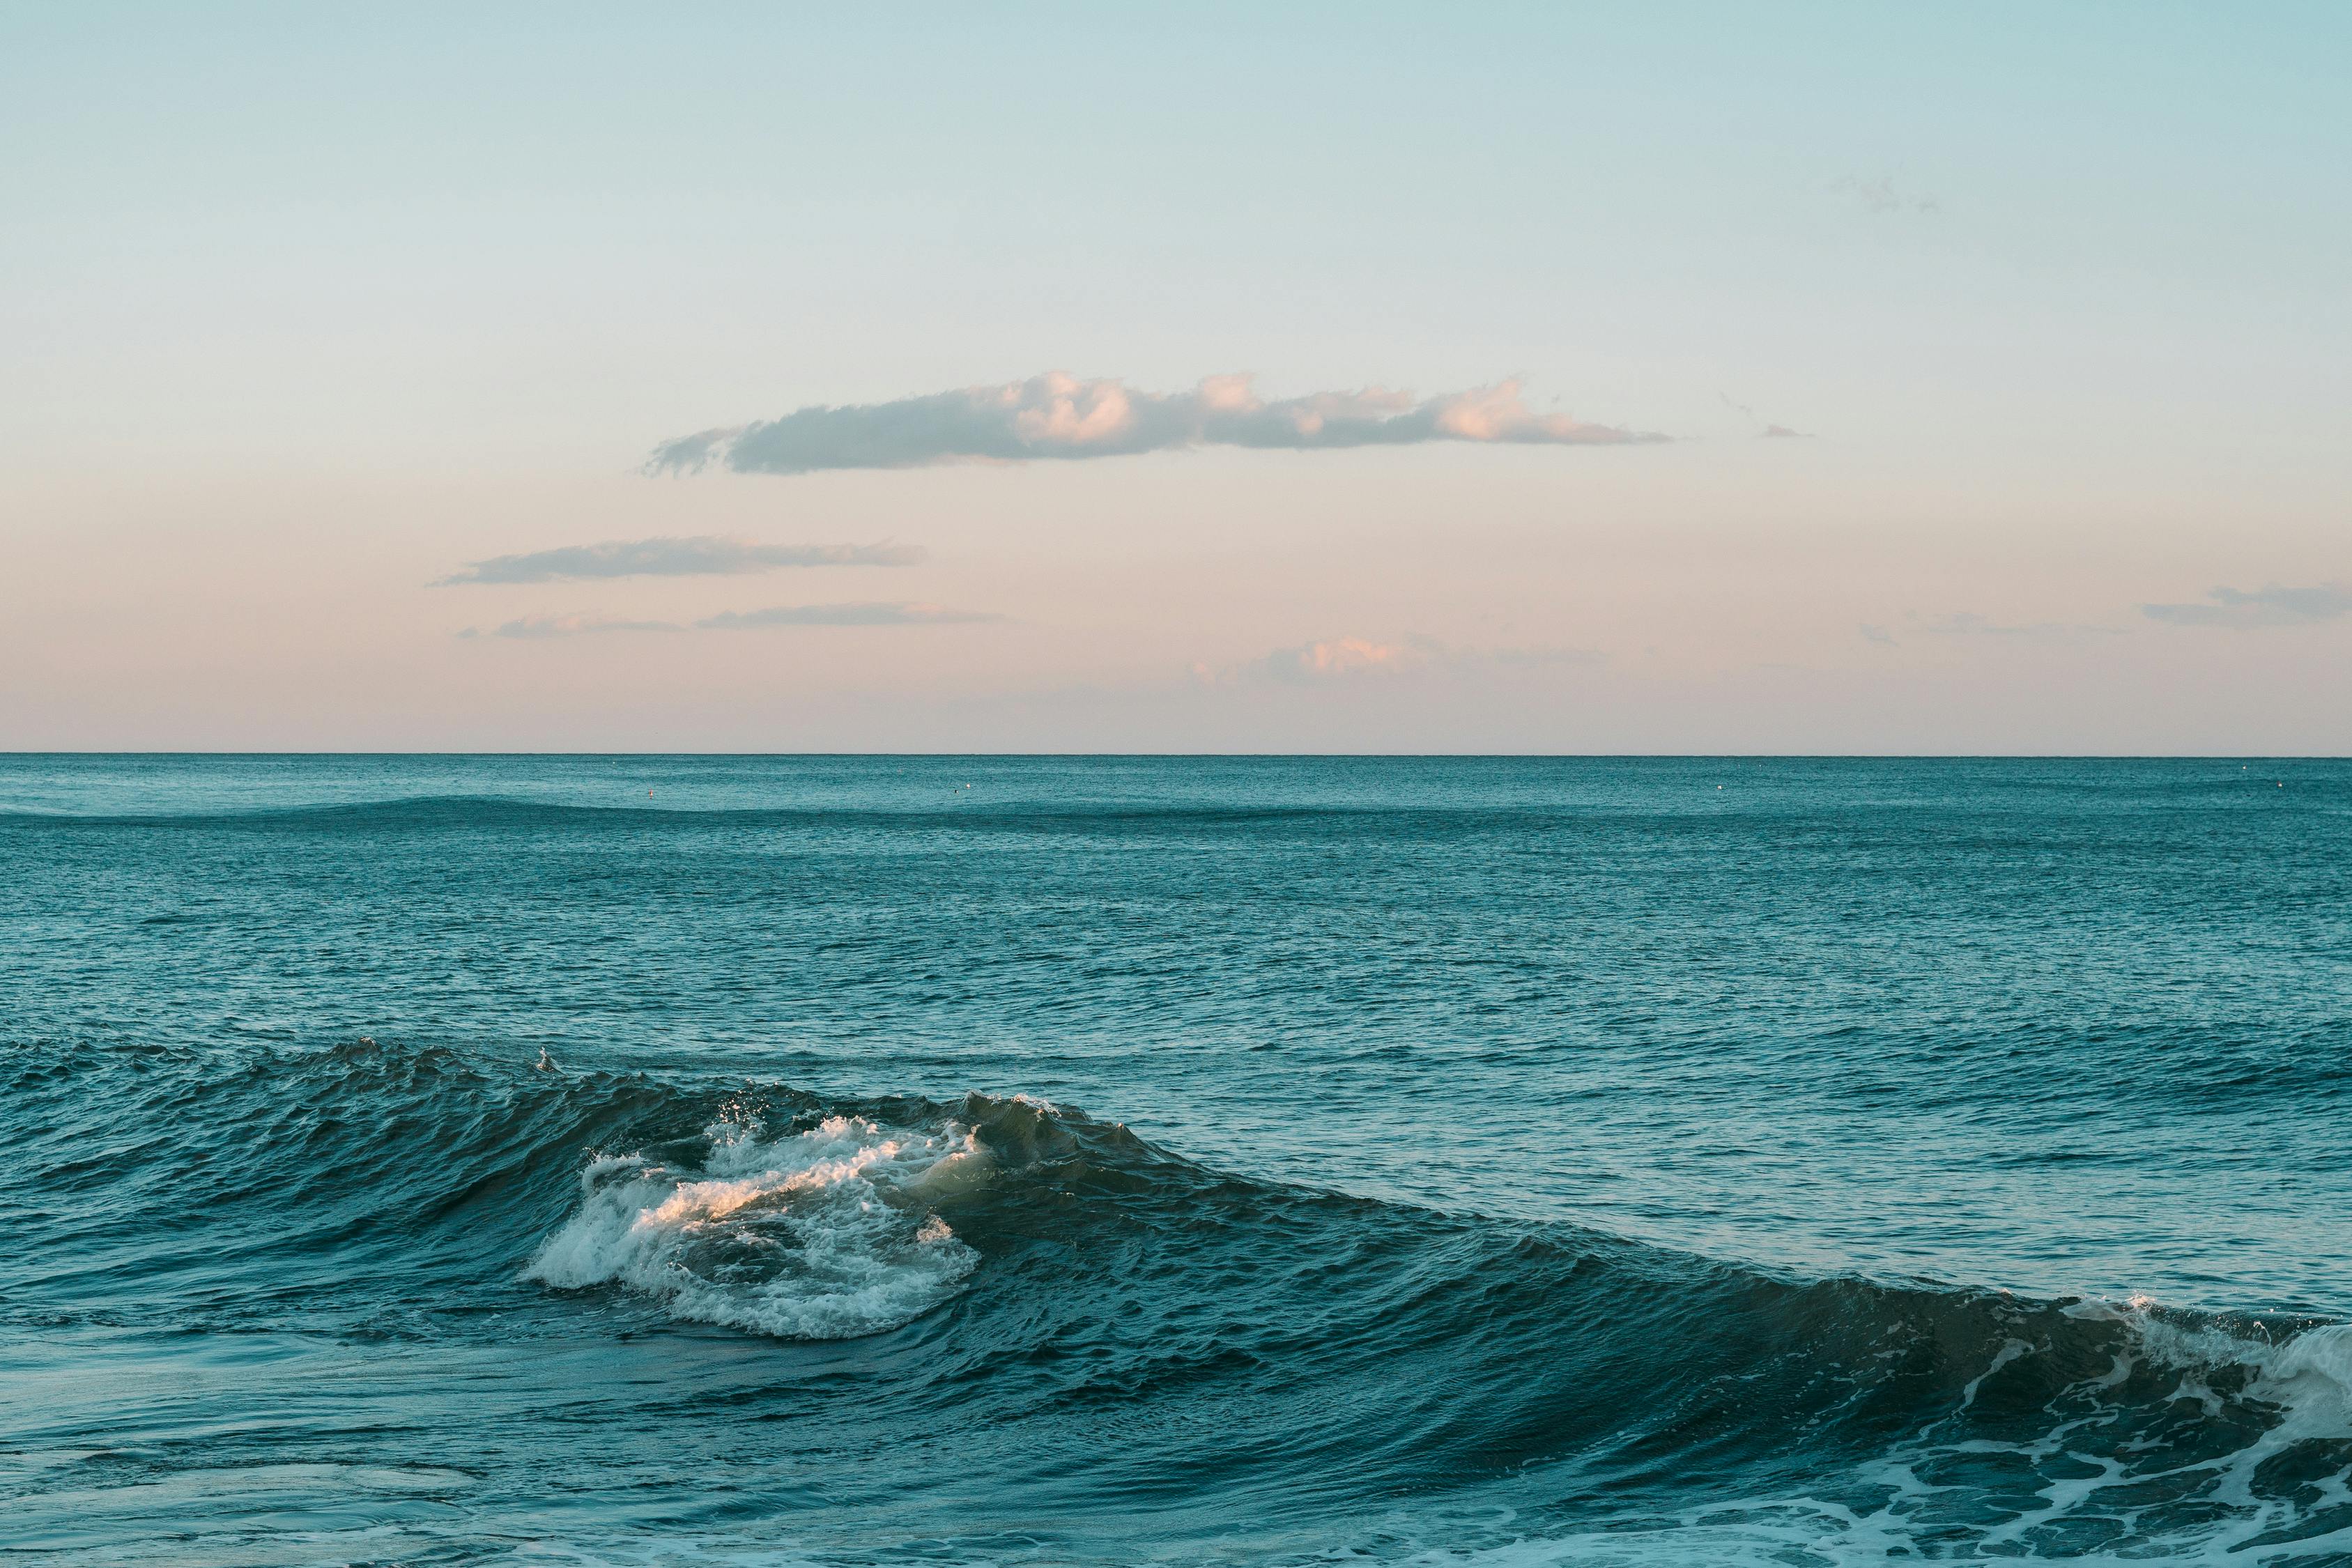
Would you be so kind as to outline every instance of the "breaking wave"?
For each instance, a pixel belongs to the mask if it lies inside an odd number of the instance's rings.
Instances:
[[[895,1328],[944,1300],[971,1271],[978,1258],[923,1200],[971,1176],[984,1156],[965,1131],[951,1125],[936,1134],[883,1128],[866,1117],[835,1115],[805,1131],[765,1142],[762,1123],[717,1123],[706,1131],[712,1147],[703,1170],[676,1169],[638,1154],[597,1156],[585,1167],[582,1208],[540,1248],[526,1276],[562,1289],[619,1283],[661,1299],[681,1318],[792,1338],[840,1339]]]
[[[137,1329],[258,1329],[482,1347],[551,1334],[760,1336],[775,1379],[740,1397],[867,1485],[903,1462],[903,1498],[929,1496],[941,1455],[990,1479],[1002,1510],[1024,1519],[1148,1510],[1179,1539],[1187,1521],[1260,1520],[1266,1558],[1307,1558],[1337,1541],[1393,1561],[1474,1558],[1495,1568],[1558,1563],[1834,1563],[2000,1556],[2108,1562],[2352,1562],[2352,1325],[2305,1318],[2214,1317],[2143,1301],[2033,1299],[1969,1283],[1792,1275],[1558,1226],[1450,1214],[1208,1169],[1084,1112],[1015,1097],[830,1096],[761,1081],[538,1073],[453,1052],[354,1043],[328,1049],[202,1053],[121,1047],[19,1049],[0,1068],[15,1247],[0,1264],[0,1320]],[[733,1405],[665,1406],[705,1442]]]

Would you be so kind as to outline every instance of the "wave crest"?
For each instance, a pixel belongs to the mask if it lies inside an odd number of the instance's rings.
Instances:
[[[808,1129],[770,1139],[761,1122],[718,1122],[705,1130],[709,1147],[699,1170],[634,1154],[593,1156],[582,1173],[582,1205],[538,1250],[524,1276],[562,1289],[618,1285],[656,1297],[675,1317],[786,1338],[819,1340],[850,1338],[895,1328],[942,1303],[958,1290],[980,1260],[925,1201],[928,1194],[974,1176],[986,1157],[969,1131],[953,1122],[933,1133],[884,1126],[862,1115],[832,1115]]]
[[[849,1456],[919,1424],[994,1477],[1028,1513],[1184,1495],[1218,1519],[1245,1506],[1311,1532],[1332,1509],[1412,1496],[1509,1507],[1509,1524],[1424,1541],[1493,1568],[1570,1563],[1797,1564],[1982,1557],[2255,1562],[2352,1553],[2352,1326],[2305,1317],[2215,1315],[2139,1301],[2044,1300],[1936,1281],[1800,1277],[1551,1225],[1452,1214],[1213,1170],[1078,1110],[1020,1098],[834,1097],[767,1080],[532,1072],[521,1049],[500,1060],[363,1041],[327,1048],[211,1054],[118,1045],[31,1048],[0,1059],[20,1246],[0,1261],[0,1324],[74,1321],[512,1339],[578,1329],[548,1289],[611,1291],[677,1320],[800,1340],[876,1334],[953,1302],[924,1330],[871,1342],[859,1402],[839,1400],[835,1357],[757,1356],[763,1398]],[[1018,1409],[982,1395],[1019,1385]]]

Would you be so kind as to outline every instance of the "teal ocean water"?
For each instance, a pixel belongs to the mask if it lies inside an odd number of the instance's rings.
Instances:
[[[1960,1560],[2352,1563],[2352,765],[2336,762],[11,757],[0,776],[0,1563],[40,1564],[1852,1563]]]

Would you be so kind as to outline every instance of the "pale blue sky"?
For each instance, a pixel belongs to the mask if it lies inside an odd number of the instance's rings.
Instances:
[[[0,5],[0,356],[1,745],[2294,751],[2352,749],[2352,608],[2348,402],[2352,16],[2340,6],[1020,7],[152,7]],[[1271,399],[1381,385],[1433,397],[1523,376],[1528,409],[1675,437],[1638,447],[1431,445],[1356,451],[1171,450],[1095,460],[653,479],[639,468],[659,442],[825,404],[879,404],[1061,371],[1164,395],[1242,371]],[[571,547],[716,536],[771,548],[889,544],[915,563],[429,587],[472,562]],[[782,608],[758,632],[698,626]],[[2290,595],[2246,612],[2211,590]]]

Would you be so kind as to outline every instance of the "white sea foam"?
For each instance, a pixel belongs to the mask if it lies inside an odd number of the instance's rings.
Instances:
[[[638,1154],[599,1156],[583,1171],[582,1207],[541,1247],[525,1276],[563,1289],[617,1283],[661,1298],[675,1316],[788,1338],[838,1339],[881,1331],[905,1323],[952,1296],[979,1258],[926,1204],[977,1176],[986,1158],[964,1129],[929,1134],[887,1128],[860,1117],[834,1117],[803,1132],[769,1140],[757,1121],[709,1127],[710,1150],[700,1171],[667,1166]]]

